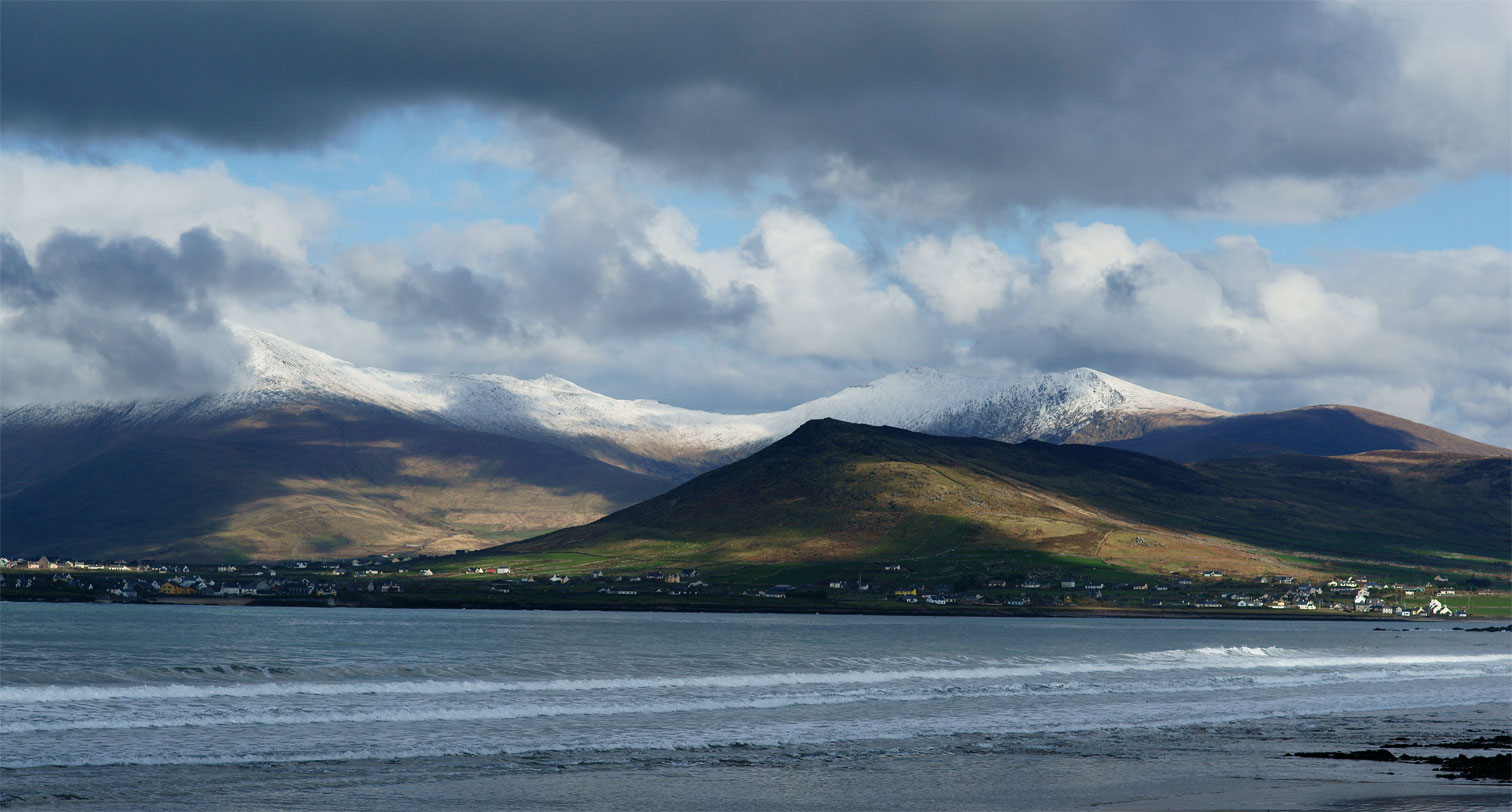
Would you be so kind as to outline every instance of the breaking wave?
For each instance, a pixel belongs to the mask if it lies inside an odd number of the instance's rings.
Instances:
[[[521,680],[447,680],[331,682],[284,682],[136,685],[56,685],[0,687],[0,702],[30,703],[239,697],[380,695],[384,696],[709,688],[769,688],[923,681],[983,680],[1081,674],[1213,669],[1323,668],[1342,669],[1379,666],[1422,667],[1475,664],[1512,666],[1512,654],[1452,655],[1312,655],[1286,649],[1227,647],[1191,649],[1132,654],[1109,660],[1073,660],[937,669],[856,670],[829,672],[793,672],[688,676]]]

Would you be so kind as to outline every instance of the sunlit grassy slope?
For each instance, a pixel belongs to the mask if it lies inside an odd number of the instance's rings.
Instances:
[[[501,552],[560,555],[563,569],[666,565],[784,569],[812,562],[820,573],[843,563],[911,562],[910,567],[963,566],[975,557],[1031,572],[1037,561],[1149,574],[1217,568],[1235,576],[1349,569],[1333,559],[1362,566],[1439,567],[1505,572],[1512,511],[1508,460],[1405,453],[1329,458],[1286,456],[1185,465],[1111,448],[946,438],[821,419],[745,460],[700,476],[675,490],[592,523],[501,548]]]

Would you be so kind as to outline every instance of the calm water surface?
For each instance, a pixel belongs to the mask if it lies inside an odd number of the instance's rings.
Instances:
[[[182,795],[151,795],[165,774],[181,780],[262,769],[268,808],[328,789],[323,780],[361,784],[363,775],[405,776],[405,786],[477,776],[593,768],[600,781],[625,771],[687,766],[767,768],[806,759],[833,765],[948,771],[966,753],[1026,754],[1150,758],[1150,747],[1174,754],[1202,735],[1263,740],[1277,731],[1327,731],[1350,750],[1380,743],[1360,740],[1432,716],[1505,727],[1512,702],[1512,635],[1455,632],[1449,624],[1360,623],[1181,620],[933,618],[7,604],[0,609],[0,766],[13,802],[56,799],[65,778],[83,799],[162,802]],[[846,807],[845,798],[820,798],[817,807]],[[617,806],[595,796],[576,800],[587,806]],[[120,796],[127,784],[146,795]],[[1184,768],[1201,774],[1203,758]]]

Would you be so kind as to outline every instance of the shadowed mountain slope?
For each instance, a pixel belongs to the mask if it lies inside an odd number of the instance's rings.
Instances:
[[[60,467],[36,452],[52,437],[27,437],[25,428],[8,429],[0,446],[6,472],[6,493],[0,528],[7,556],[46,554],[86,558],[147,557],[186,561],[340,557],[385,552],[448,552],[485,546],[498,538],[485,531],[535,530],[581,523],[666,490],[672,481],[629,472],[551,445],[433,425],[372,409],[288,407],[266,410],[241,419],[190,423],[170,430],[124,430],[116,422],[79,440],[68,465]]]
[[[1279,412],[1240,415],[1203,420],[1184,425],[1155,428],[1139,436],[1109,440],[1100,444],[1185,462],[1236,457],[1253,457],[1287,453],[1320,456],[1339,456],[1379,450],[1403,450],[1487,456],[1510,456],[1512,451],[1470,440],[1435,428],[1376,411],[1352,406],[1315,406]]]

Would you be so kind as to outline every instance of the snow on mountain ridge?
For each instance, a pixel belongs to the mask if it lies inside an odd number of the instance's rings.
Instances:
[[[651,400],[622,400],[603,395],[551,374],[530,380],[498,374],[417,374],[361,367],[286,339],[242,327],[233,328],[249,349],[232,391],[188,402],[162,401],[131,406],[137,419],[192,415],[206,417],[307,400],[334,400],[360,403],[464,429],[591,446],[609,443],[648,458],[666,460],[749,449],[772,442],[811,419],[827,418],[934,433],[1016,441],[1029,438],[1062,441],[1101,414],[1186,413],[1210,417],[1227,414],[1210,407],[1150,390],[1087,368],[1015,380],[972,379],[918,366],[778,412],[735,415],[686,409]],[[70,412],[45,409],[32,417],[50,412],[60,420]]]
[[[950,375],[918,366],[790,409],[809,418],[832,417],[853,422],[894,426],[931,433],[989,437],[1008,440],[1035,439],[1063,440],[1100,413],[1149,414],[1165,412],[1219,417],[1227,413],[1199,403],[1150,390],[1093,369],[1083,368],[1008,381]]]
[[[530,380],[499,374],[420,374],[359,367],[279,337],[240,327],[237,332],[252,348],[241,383],[250,391],[271,389],[345,398],[473,430],[524,436],[598,437],[622,443],[653,443],[714,449],[734,447],[767,439],[769,431],[743,417],[683,409],[651,400],[621,400],[602,395],[553,374]]]

